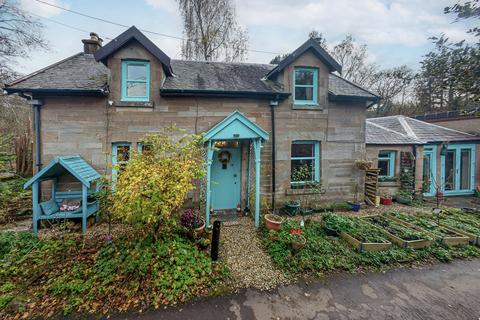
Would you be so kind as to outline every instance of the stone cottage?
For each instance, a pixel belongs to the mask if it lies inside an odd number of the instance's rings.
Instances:
[[[341,67],[314,39],[309,39],[277,65],[264,64],[174,60],[169,57],[134,26],[105,45],[95,32],[91,34],[91,39],[82,40],[84,47],[83,51],[8,84],[5,89],[9,94],[16,93],[28,98],[34,111],[36,136],[35,149],[35,166],[37,170],[57,156],[78,154],[102,174],[113,175],[112,166],[128,159],[131,150],[143,151],[142,137],[172,124],[193,133],[204,133],[208,167],[206,186],[206,214],[208,219],[210,209],[217,210],[248,207],[256,213],[257,223],[260,201],[258,196],[254,204],[249,203],[249,192],[256,192],[270,205],[277,208],[287,201],[309,191],[301,186],[307,181],[321,181],[326,191],[325,199],[352,200],[354,188],[363,190],[363,174],[353,166],[356,159],[365,159],[365,110],[380,97],[341,77]],[[292,172],[301,165],[309,167],[309,173],[302,182],[292,176]],[[66,190],[74,187],[73,179],[67,175],[59,180],[58,188]],[[43,187],[43,197],[48,197],[48,187]],[[198,191],[191,198],[198,200]]]

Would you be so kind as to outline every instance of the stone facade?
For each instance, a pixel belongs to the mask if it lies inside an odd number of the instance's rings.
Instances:
[[[44,97],[41,112],[41,158],[44,165],[58,155],[79,154],[95,167],[102,174],[110,174],[112,142],[130,142],[133,150],[144,135],[159,131],[164,127],[173,124],[192,133],[205,132],[237,109],[272,136],[271,127],[271,110],[267,99],[187,97],[161,97],[159,91],[165,76],[160,62],[139,44],[133,42],[115,52],[108,60],[110,94],[106,97]],[[312,54],[308,52],[300,56],[279,75],[279,82],[283,84],[284,91],[291,92],[294,66],[318,67],[318,91],[319,104],[314,106],[294,106],[292,97],[280,102],[275,111],[276,139],[276,187],[275,202],[278,207],[288,200],[299,196],[299,191],[290,189],[290,170],[291,142],[297,140],[320,140],[321,179],[326,191],[325,200],[352,199],[355,185],[360,187],[359,194],[363,196],[363,173],[354,168],[354,160],[365,158],[365,103],[333,102],[328,99],[328,68]],[[150,61],[150,103],[121,102],[121,59],[141,59]],[[271,138],[261,148],[261,195],[270,199],[272,191],[271,162],[272,147]],[[66,177],[60,180],[59,188],[68,189],[74,187],[68,182],[72,180]],[[246,150],[249,146],[244,144],[243,167],[246,166]],[[245,202],[245,190],[241,196]],[[242,191],[246,182],[243,178]]]
[[[373,167],[378,167],[378,155],[380,151],[396,151],[395,161],[394,176],[399,179],[397,181],[379,182],[379,194],[387,193],[393,196],[397,194],[400,190],[401,184],[399,178],[401,173],[400,164],[400,158],[401,152],[410,152],[415,155],[415,190],[417,193],[421,193],[423,181],[423,146],[403,145],[366,145],[366,156],[368,160],[373,162]]]

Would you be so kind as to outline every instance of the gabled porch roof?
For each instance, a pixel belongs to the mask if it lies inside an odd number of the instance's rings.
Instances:
[[[24,188],[26,189],[31,186],[34,182],[54,178],[66,172],[70,173],[84,185],[90,188],[90,182],[98,179],[102,176],[82,158],[78,155],[72,155],[68,156],[59,156],[52,160],[45,168],[40,171],[24,184]]]
[[[227,140],[250,139],[260,138],[263,142],[269,139],[269,135],[266,131],[250,120],[243,114],[237,110],[225,118],[209,130],[206,133],[203,138],[204,141],[215,140]]]

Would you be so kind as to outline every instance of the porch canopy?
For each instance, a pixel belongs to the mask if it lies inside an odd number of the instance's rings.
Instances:
[[[24,185],[25,189],[32,187],[32,192],[33,230],[36,235],[38,232],[38,221],[42,220],[68,218],[82,218],[82,232],[86,233],[87,218],[98,211],[98,204],[94,201],[88,202],[88,193],[92,182],[98,180],[101,176],[94,168],[78,155],[72,155],[68,156],[59,156],[54,159],[43,169],[36,174],[28,181]],[[57,192],[57,183],[58,177],[67,173],[70,174],[80,182],[82,186],[82,191]],[[39,203],[39,182],[47,180],[51,180],[51,200]],[[65,199],[81,199],[81,205],[78,209],[71,211],[60,211],[58,206]],[[95,189],[98,191],[98,182]]]
[[[262,142],[268,140],[269,136],[267,132],[246,117],[245,115],[238,111],[235,111],[205,133],[203,140],[208,144],[207,159],[207,172],[206,195],[206,224],[208,227],[210,220],[211,196],[211,175],[215,141],[250,140],[253,146],[255,157],[255,225],[259,227],[260,197],[260,152]]]

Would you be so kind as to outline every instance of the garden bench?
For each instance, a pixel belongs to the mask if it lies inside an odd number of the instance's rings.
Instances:
[[[100,178],[100,174],[83,159],[78,155],[72,156],[63,156],[57,157],[53,160],[43,169],[25,183],[24,188],[32,187],[32,199],[33,213],[32,220],[34,233],[38,235],[38,222],[41,220],[82,218],[82,231],[85,235],[88,217],[98,213],[99,207],[97,201],[88,198],[92,193],[90,190],[92,182],[96,181],[95,186],[95,192],[99,189],[98,179]],[[66,174],[70,174],[80,182],[82,186],[81,190],[75,191],[57,191],[57,182],[59,177]],[[40,181],[51,180],[51,199],[43,202],[39,202]],[[80,207],[72,211],[60,211],[60,205],[64,199],[76,199],[80,200]]]

